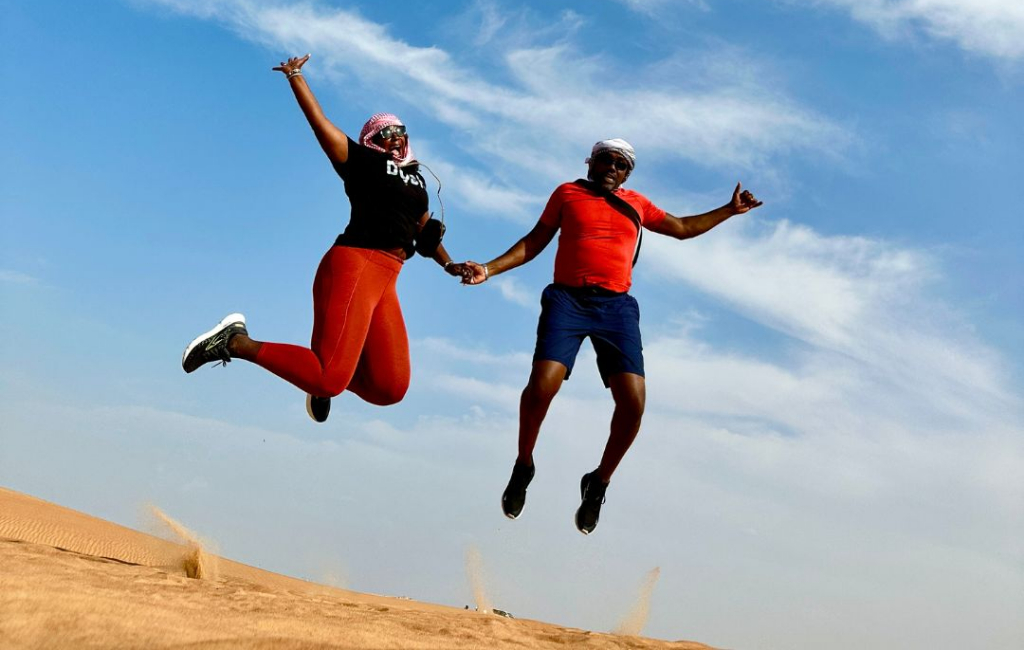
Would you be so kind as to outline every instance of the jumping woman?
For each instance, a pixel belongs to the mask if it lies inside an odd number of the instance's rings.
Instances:
[[[407,334],[396,291],[396,282],[405,260],[417,252],[435,260],[449,275],[458,276],[471,272],[463,265],[454,263],[440,242],[443,225],[430,217],[425,181],[412,154],[405,125],[394,115],[381,113],[372,116],[362,128],[357,143],[327,119],[300,71],[310,56],[291,58],[273,69],[284,74],[323,151],[343,181],[351,206],[351,217],[346,229],[322,258],[313,283],[314,319],[310,347],[253,340],[248,334],[243,314],[231,313],[210,330],[194,339],[184,350],[182,368],[189,374],[206,363],[241,358],[260,366],[307,392],[307,411],[317,423],[328,418],[331,398],[346,390],[375,405],[390,405],[402,400],[410,383],[410,363]]]

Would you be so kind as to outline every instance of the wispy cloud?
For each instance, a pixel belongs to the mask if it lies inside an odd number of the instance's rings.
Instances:
[[[7,269],[0,269],[0,283],[3,283],[19,285],[35,285],[40,282],[38,278],[29,275],[18,271]]]
[[[429,161],[428,168],[443,183],[439,199],[448,206],[450,201],[459,207],[462,212],[489,217],[495,216],[525,225],[534,222],[547,197],[542,195],[534,195],[520,189],[504,185],[483,172],[449,162],[445,154],[441,153],[435,142],[428,141],[425,145],[418,145],[417,151],[420,158]],[[428,183],[436,180],[427,173]]]
[[[505,66],[506,82],[492,81],[475,70],[471,61],[460,61],[439,47],[416,47],[392,36],[387,29],[351,11],[310,4],[290,6],[253,0],[222,0],[212,3],[187,0],[149,0],[153,3],[200,18],[217,20],[247,38],[286,52],[315,52],[310,69],[360,81],[376,90],[395,93],[462,135],[472,135],[473,147],[465,152],[487,162],[489,170],[498,163],[547,187],[581,165],[581,150],[595,140],[612,134],[630,139],[646,155],[659,159],[689,159],[700,164],[751,167],[779,153],[797,150],[836,153],[851,141],[847,130],[757,80],[755,73],[726,76],[705,74],[714,57],[695,56],[679,73],[685,79],[717,79],[698,87],[647,83],[644,66],[627,66],[599,54],[588,53],[564,37],[546,43],[506,44],[496,56]],[[490,33],[501,29],[502,20],[492,7],[481,20]],[[375,81],[382,77],[401,81],[382,90]],[[505,192],[509,190],[476,182],[475,188]],[[738,69],[757,65],[736,59]],[[582,20],[575,14],[562,17],[569,22]],[[656,134],[649,127],[653,122],[660,125]],[[662,69],[664,61],[649,66]]]
[[[921,400],[941,404],[948,416],[1020,408],[1005,386],[1006,377],[997,355],[974,340],[966,326],[943,304],[925,298],[924,286],[936,275],[935,263],[923,252],[896,248],[890,244],[861,237],[823,236],[806,227],[784,222],[765,226],[740,218],[717,230],[714,236],[681,244],[653,237],[644,271],[684,281],[728,303],[745,316],[836,357],[836,363],[847,357],[865,366],[875,378],[895,382]],[[679,246],[687,246],[686,255],[678,255]]]
[[[770,224],[737,217],[710,236],[682,244],[662,238],[651,238],[648,254],[652,259],[645,270],[682,279],[724,299],[743,311],[776,328],[820,345],[845,346],[856,336],[853,329],[862,313],[880,292],[898,292],[899,284],[917,282],[926,270],[926,260],[909,251],[895,249],[883,243],[860,237],[822,237],[808,227],[786,221]],[[678,246],[686,247],[686,255],[679,255]]]
[[[493,1],[485,2],[476,2],[474,7],[480,17],[473,36],[475,44],[482,45],[491,42],[494,37],[504,28],[507,22],[507,18]]]
[[[845,10],[855,19],[870,26],[885,37],[894,39],[920,32],[937,40],[951,41],[963,50],[999,60],[1018,61],[1024,58],[1024,5],[1016,0],[781,0],[789,5],[833,6]],[[673,5],[695,6],[707,10],[716,4],[714,0],[618,0],[635,11],[646,15],[655,16]]]
[[[457,343],[439,338],[427,338],[415,342],[416,346],[440,355],[448,359],[455,359],[469,362],[474,365],[505,366],[517,366],[528,369],[530,361],[530,355],[526,353],[496,354],[489,351],[476,344],[471,345],[464,341]]]
[[[831,4],[848,10],[854,18],[868,24],[888,36],[919,30],[937,39],[953,41],[964,50],[999,59],[1018,60],[1024,58],[1024,5],[1016,0],[811,0],[815,4]]]
[[[829,519],[828,511],[858,510],[858,522],[873,535],[887,529],[913,538],[974,549],[997,547],[1004,558],[1012,556],[1012,539],[1024,524],[1016,504],[1024,495],[1024,444],[1020,404],[1010,400],[995,401],[984,387],[958,386],[958,392],[933,390],[936,382],[926,376],[934,364],[914,351],[896,362],[915,368],[923,387],[918,390],[905,375],[892,374],[886,363],[867,363],[815,347],[795,352],[785,361],[769,361],[754,354],[724,353],[704,344],[699,337],[663,335],[648,338],[649,417],[644,429],[655,457],[685,459],[707,486],[749,494],[752,489],[783,510],[827,507],[814,518]],[[1000,365],[967,358],[968,349],[959,349],[946,362],[946,371],[984,374],[983,384],[1002,381]],[[978,523],[974,533],[946,525],[951,510]],[[870,515],[862,508],[884,504],[903,513]],[[946,494],[940,505],[931,494]]]
[[[442,375],[435,378],[436,385],[443,388],[452,394],[471,401],[503,409],[508,412],[514,412],[518,405],[522,387],[508,384],[499,385],[494,382],[471,378],[448,375]]]
[[[525,287],[516,277],[510,276],[498,278],[494,281],[504,298],[510,302],[528,309],[533,312],[539,314],[540,308],[538,296],[539,292]]]
[[[661,11],[675,4],[683,4],[693,6],[706,11],[709,7],[706,0],[618,0],[619,2],[640,13],[655,16]]]

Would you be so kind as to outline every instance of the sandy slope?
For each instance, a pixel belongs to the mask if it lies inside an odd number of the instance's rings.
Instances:
[[[361,594],[306,582],[217,558],[215,577],[200,579],[187,578],[183,563],[191,551],[182,546],[0,487],[0,647],[11,650],[25,648],[334,648],[357,649],[567,648],[706,649],[701,643],[656,641],[640,637],[600,634],[530,621],[517,620],[407,600]]]

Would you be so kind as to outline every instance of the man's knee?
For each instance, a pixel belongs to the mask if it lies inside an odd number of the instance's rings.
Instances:
[[[522,394],[522,399],[523,403],[529,406],[546,406],[551,402],[560,389],[564,376],[560,377],[550,376],[540,376],[535,373],[531,376],[529,381]]]
[[[527,404],[544,404],[550,402],[557,393],[557,390],[539,383],[530,382],[524,389],[521,396],[522,401]]]
[[[639,420],[644,413],[646,400],[645,382],[643,377],[629,373],[612,376],[609,382],[616,407],[621,413],[635,418]]]

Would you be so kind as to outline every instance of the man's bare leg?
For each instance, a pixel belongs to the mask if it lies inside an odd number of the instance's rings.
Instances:
[[[563,364],[551,361],[535,361],[529,381],[521,396],[520,413],[519,452],[510,480],[502,496],[502,508],[505,515],[512,520],[518,518],[525,504],[526,491],[535,473],[532,456],[543,420],[554,397],[560,388],[567,370]]]
[[[615,404],[615,407],[610,426],[610,433],[597,474],[602,482],[609,483],[612,475],[637,436],[645,408],[646,392],[644,377],[633,373],[618,373],[607,378]]]
[[[562,363],[546,360],[534,361],[529,381],[521,396],[518,455],[517,462],[529,466],[534,465],[532,456],[539,434],[540,428],[552,401],[564,381],[567,369]]]
[[[581,478],[581,504],[575,515],[575,523],[578,530],[585,535],[591,534],[596,527],[605,498],[605,494],[612,475],[635,439],[639,429],[645,405],[645,382],[642,376],[631,373],[620,373],[607,378],[615,403],[615,408],[611,422],[609,436],[599,468],[585,475]]]

